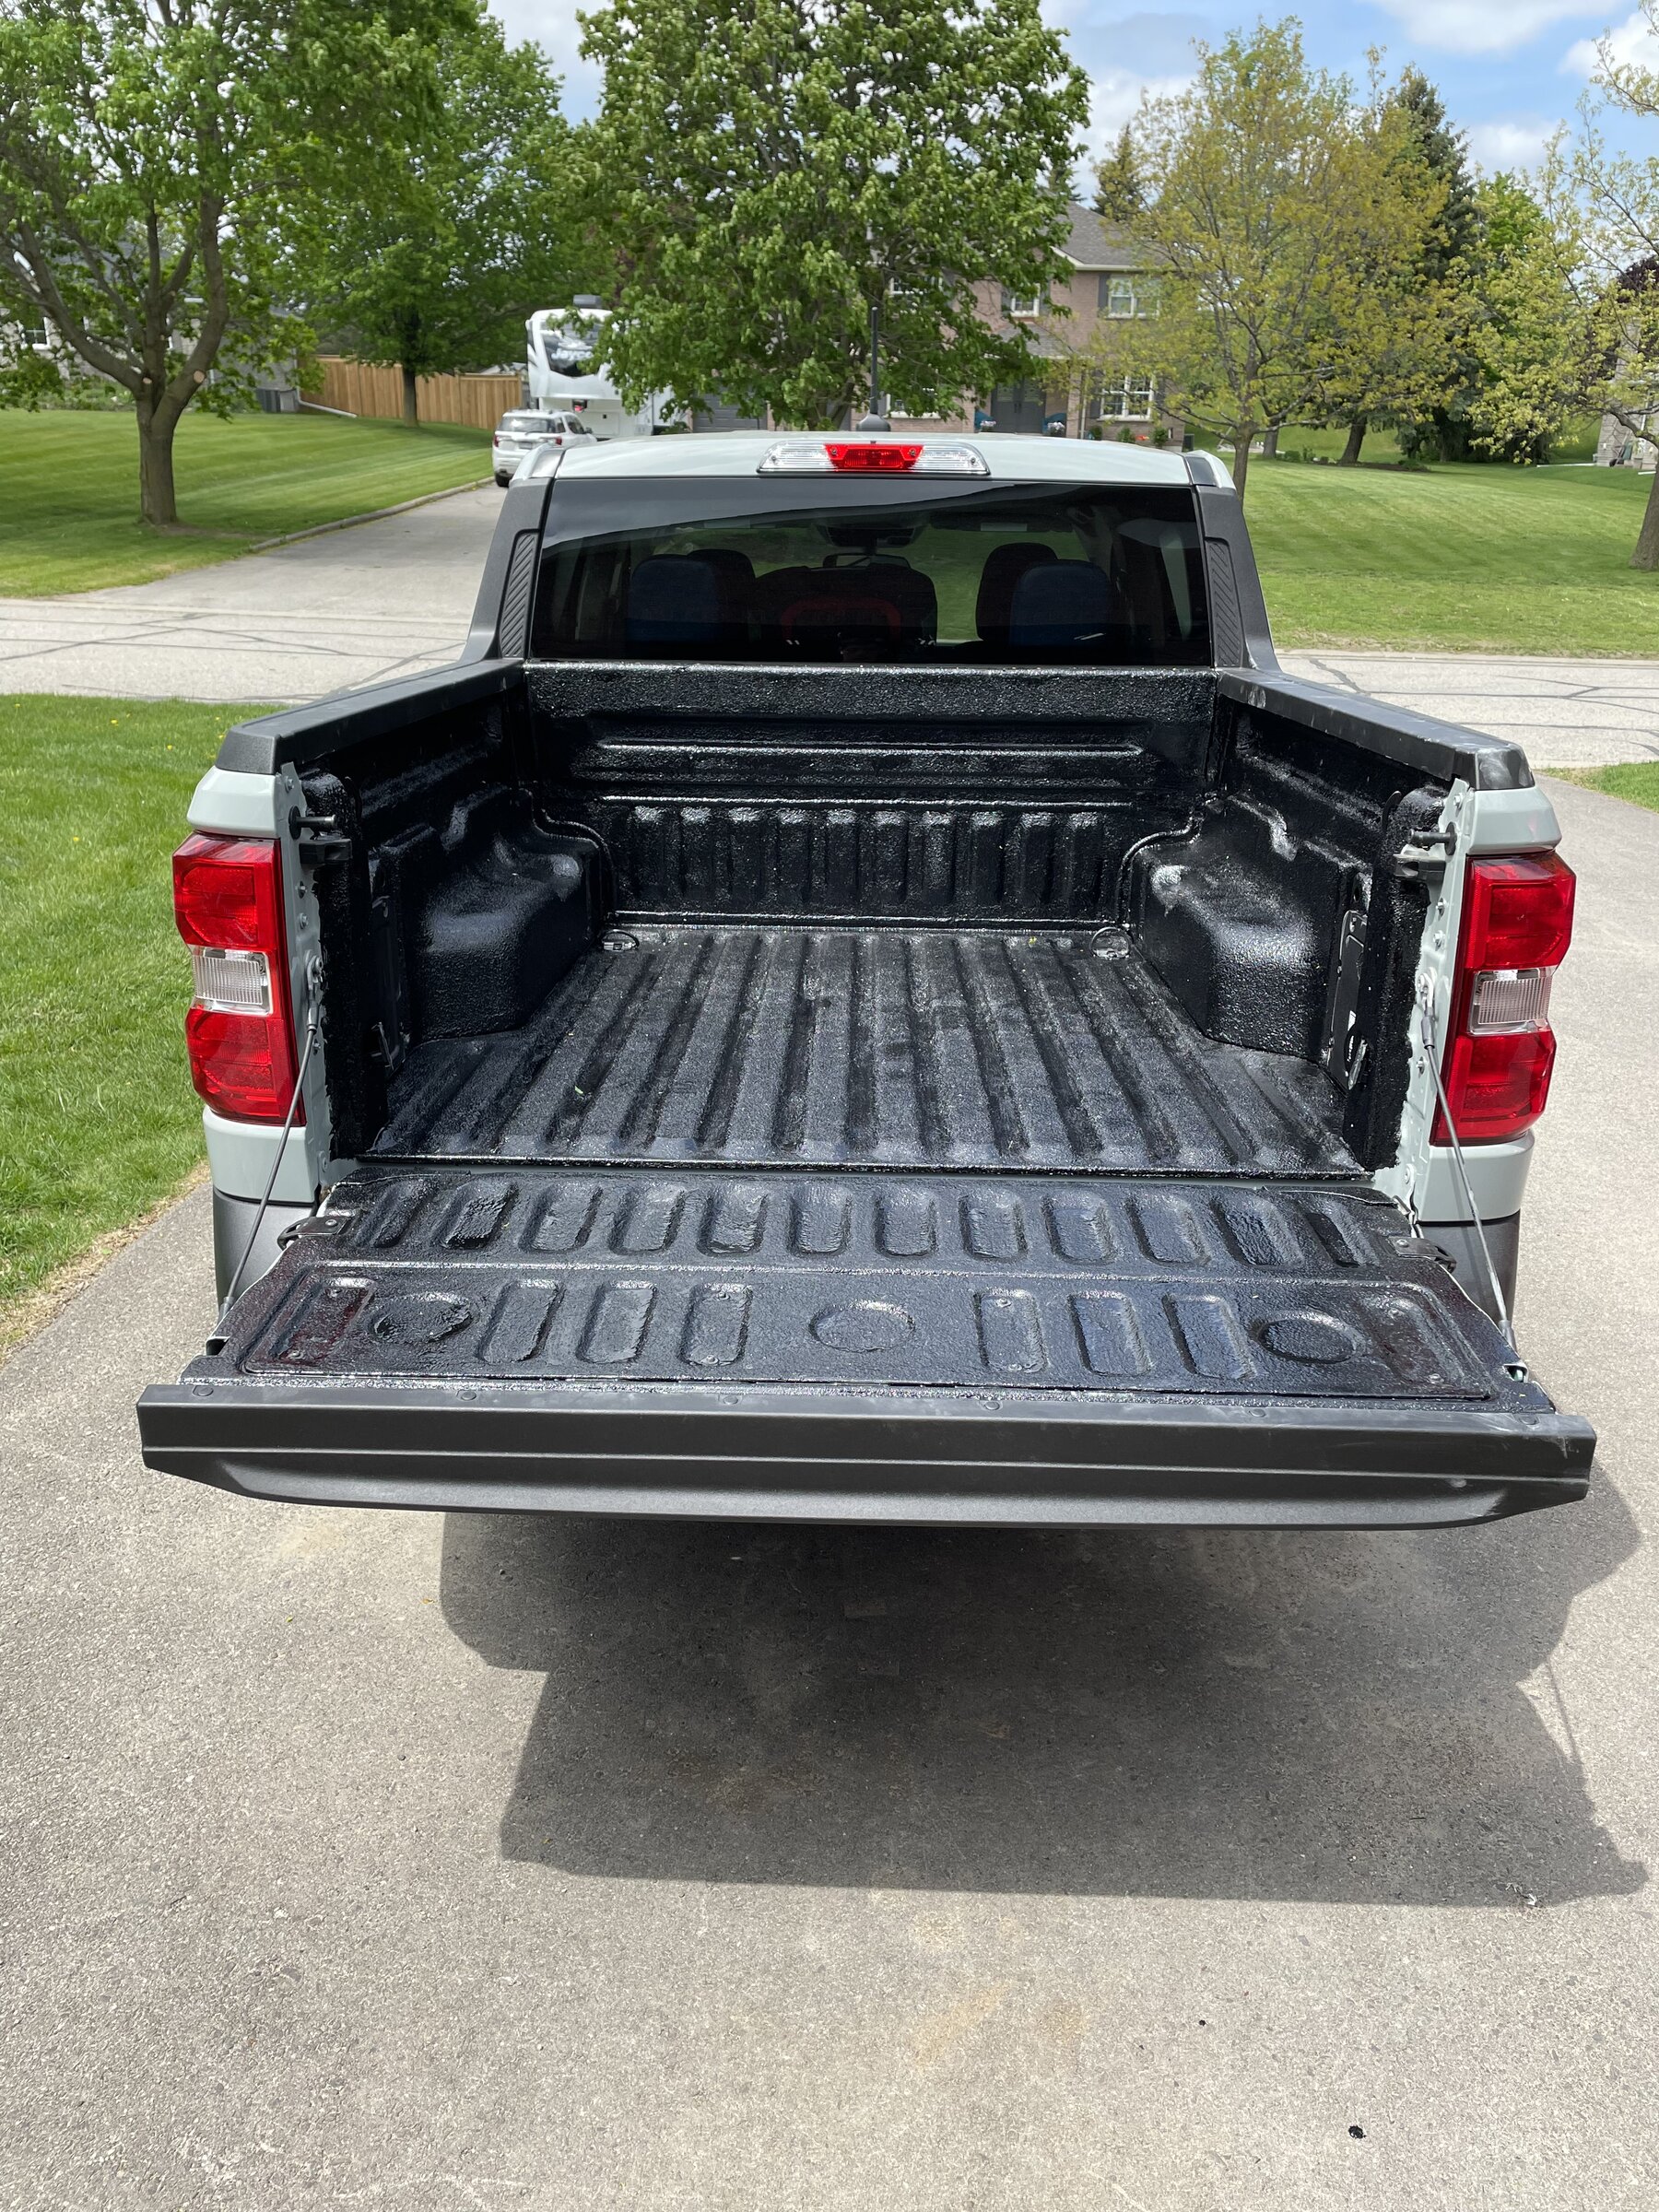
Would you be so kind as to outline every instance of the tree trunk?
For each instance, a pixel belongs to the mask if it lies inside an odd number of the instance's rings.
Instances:
[[[1232,477],[1235,488],[1241,500],[1244,495],[1249,466],[1251,444],[1254,434],[1254,424],[1247,421],[1235,427],[1233,445]]]
[[[1277,457],[1277,446],[1280,426],[1276,424],[1265,429],[1263,442],[1263,458]]]
[[[144,522],[164,527],[176,525],[177,516],[173,465],[173,441],[178,414],[152,408],[140,400],[137,409],[141,513]]]
[[[1369,424],[1369,416],[1362,413],[1355,417],[1350,422],[1344,449],[1339,458],[1338,465],[1348,466],[1358,465]]]
[[[402,367],[403,406],[403,419],[407,426],[416,427],[419,423],[418,382],[416,371],[406,365]]]
[[[1659,467],[1653,477],[1636,546],[1629,564],[1634,569],[1652,571],[1659,569]]]

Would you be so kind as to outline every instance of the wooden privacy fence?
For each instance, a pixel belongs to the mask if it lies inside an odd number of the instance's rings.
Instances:
[[[501,414],[523,405],[524,379],[516,374],[418,376],[417,382],[418,414],[423,421],[454,423],[492,431]],[[307,390],[302,396],[325,406],[365,417],[401,418],[403,410],[403,374],[397,367],[374,365],[335,357],[323,357],[318,364],[322,371],[321,388]]]

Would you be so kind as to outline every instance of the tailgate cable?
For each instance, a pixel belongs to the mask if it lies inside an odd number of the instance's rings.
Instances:
[[[234,1301],[269,1205],[294,1124],[308,1065],[320,1027],[320,963],[314,953],[306,967],[307,1002],[306,1031],[293,1088],[267,1181],[241,1255],[218,1312],[221,1322]]]
[[[1434,1017],[1430,987],[1425,978],[1418,1002],[1429,1054],[1429,1062],[1456,1171],[1492,1292],[1500,1331],[1512,1350],[1515,1347],[1514,1332],[1507,1303],[1488,1246],[1480,1215],[1475,1201],[1465,1159],[1447,1098],[1441,1064],[1441,1051]]]

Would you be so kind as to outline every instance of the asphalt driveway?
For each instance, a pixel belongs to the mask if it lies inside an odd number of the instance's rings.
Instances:
[[[502,493],[488,488],[442,496],[395,514],[146,584],[33,599],[0,598],[0,688],[101,696],[296,703],[453,661],[463,645]]]
[[[1659,759],[1659,662],[1402,653],[1322,652],[1284,653],[1286,666],[1312,679],[1520,742],[1535,766],[1566,768]]]
[[[1525,1219],[1522,1348],[1604,1438],[1587,1504],[1465,1534],[1029,1535],[687,1527],[341,1513],[248,1504],[143,1471],[130,1408],[143,1382],[177,1371],[212,1322],[205,1198],[177,1207],[0,1372],[0,1486],[5,1528],[0,2201],[9,2206],[724,2207],[1371,2212],[1645,2212],[1659,2191],[1653,1868],[1659,1853],[1659,1681],[1653,1662],[1659,1441],[1651,1194],[1659,1185],[1659,817],[1571,787],[1555,791],[1583,887],[1579,936],[1557,996],[1563,1054]]]

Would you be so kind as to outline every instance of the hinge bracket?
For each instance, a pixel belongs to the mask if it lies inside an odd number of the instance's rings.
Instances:
[[[1367,934],[1368,912],[1359,887],[1340,923],[1328,987],[1324,1038],[1320,1057],[1322,1066],[1342,1091],[1352,1091],[1359,1078],[1366,1053],[1365,1041],[1355,1036]]]

